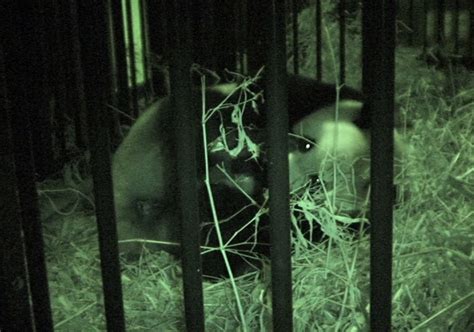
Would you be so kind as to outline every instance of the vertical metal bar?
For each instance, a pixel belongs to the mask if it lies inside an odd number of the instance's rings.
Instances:
[[[47,101],[45,103],[45,85],[46,63],[44,48],[44,14],[40,2],[22,1],[5,1],[0,4],[0,11],[2,15],[0,22],[0,37],[4,61],[5,81],[8,86],[7,96],[11,112],[9,116],[11,124],[15,169],[18,188],[17,196],[21,211],[21,224],[25,249],[28,279],[18,278],[13,286],[30,288],[30,299],[33,307],[34,321],[35,325],[49,331],[53,329],[52,321],[42,233],[35,181],[34,161],[31,148],[32,128],[35,124],[30,120],[32,116],[41,116],[40,112],[48,115]],[[21,312],[26,313],[26,307],[29,303],[18,303]],[[24,296],[18,291],[16,299],[25,300]],[[24,326],[30,325],[30,322],[25,322]],[[31,318],[25,315],[25,320]],[[0,283],[6,282],[1,279]]]
[[[63,15],[59,7],[59,2],[56,0],[45,2],[47,10],[51,16],[51,20],[48,22],[49,34],[50,53],[51,59],[55,65],[50,72],[50,78],[52,82],[55,99],[55,121],[57,124],[55,127],[55,133],[58,143],[59,155],[63,157],[66,155],[66,113],[68,109],[67,107],[65,85],[65,44],[62,39],[64,38],[64,26]]]
[[[425,0],[424,4],[425,14],[425,41],[424,48],[425,52],[429,50],[437,45],[441,45],[442,27],[443,29],[442,20],[443,22],[442,16],[441,5],[440,1],[436,0]]]
[[[244,18],[243,7],[243,0],[236,0],[234,6],[236,21],[235,25],[235,29],[236,51],[236,63],[237,61],[236,71],[241,73],[243,72],[244,64],[243,50],[244,48],[244,40],[242,32],[243,31],[242,27]]]
[[[79,33],[76,0],[69,0],[62,3],[65,8],[65,20],[68,26],[69,40],[68,39],[69,47],[68,52],[69,62],[66,68],[67,70],[66,75],[70,78],[67,81],[66,89],[68,94],[68,102],[71,108],[71,113],[74,114],[75,140],[76,145],[81,148],[85,148],[87,143],[86,130],[85,111],[83,84],[82,68],[80,56],[80,50]]]
[[[346,4],[345,0],[339,0],[339,84],[345,83],[345,74],[346,54],[345,50],[346,38]]]
[[[458,0],[457,23],[457,48],[456,52],[461,56],[467,66],[471,65],[471,69],[474,64],[474,2],[467,0]]]
[[[17,197],[17,181],[15,174],[14,156],[11,144],[11,133],[7,116],[7,109],[0,105],[0,117],[2,133],[0,143],[0,172],[2,189],[0,193],[0,226],[2,230],[0,237],[0,263],[2,267],[0,271],[0,331],[34,331],[34,319],[30,299],[30,293],[25,256],[24,240],[21,229],[22,221],[20,213],[20,208]],[[51,319],[51,316],[45,318]]]
[[[321,4],[321,0],[316,0],[315,7],[315,21],[316,43],[316,79],[319,81],[323,80],[322,79],[322,25]]]
[[[232,5],[232,10],[234,18],[233,34],[235,42],[234,56],[235,58],[235,71],[241,72],[242,65],[241,48],[242,50],[241,44],[242,38],[240,37],[241,25],[241,20],[242,14],[240,11],[241,7],[240,0],[235,0]]]
[[[140,22],[142,42],[142,57],[144,72],[144,93],[146,101],[149,102],[151,99],[153,91],[151,76],[151,65],[150,56],[149,41],[148,24],[146,12],[148,6],[146,5],[147,0],[140,0],[139,4],[140,8]]]
[[[191,23],[193,26],[191,37],[193,50],[193,61],[206,68],[216,68],[215,61],[217,52],[212,51],[219,45],[214,43],[214,37],[217,29],[215,26],[215,19],[213,14],[214,10],[214,1],[210,0],[200,0],[191,2]]]
[[[217,55],[216,58],[216,66],[215,70],[219,73],[222,73],[226,68],[235,72],[236,64],[236,59],[235,55],[236,51],[235,45],[236,43],[235,39],[235,34],[233,34],[234,29],[237,18],[233,14],[233,2],[236,0],[212,0],[213,9],[212,12],[213,17],[215,42],[213,50]]]
[[[466,31],[465,40],[464,38],[466,45],[466,57],[471,59],[469,63],[474,64],[474,4],[471,0],[470,2],[464,2],[466,6],[465,9],[466,11],[464,16],[463,14],[463,19],[464,24],[468,26],[468,30]],[[464,19],[465,19],[467,20],[465,22]]]
[[[235,2],[236,31],[235,38],[237,45],[237,71],[245,75],[247,74],[247,61],[246,57],[247,49],[247,37],[246,39],[247,31],[247,7],[246,0],[239,0]]]
[[[459,55],[460,55],[459,24],[459,18],[461,14],[460,2],[462,2],[459,0],[455,0],[453,11],[454,19],[454,28],[453,26],[454,32],[454,51],[453,49],[454,54]]]
[[[192,103],[190,72],[192,57],[190,35],[190,15],[188,2],[173,1],[168,3],[167,12],[168,16],[171,51],[170,81],[172,106],[177,112],[175,122],[178,173],[179,179],[178,185],[181,214],[181,240],[184,298],[187,331],[204,331],[204,313],[200,248],[200,232],[199,209],[197,187],[197,167],[195,146],[197,137],[196,129],[196,113]]]
[[[457,18],[456,7],[456,0],[450,0],[445,2],[443,7],[441,9],[441,16],[443,19],[441,30],[441,37],[443,48],[448,54],[455,54],[456,42],[456,22]]]
[[[147,20],[150,24],[146,27],[149,32],[148,39],[151,52],[149,54],[152,58],[152,82],[154,95],[158,97],[162,97],[169,94],[169,81],[164,71],[159,69],[159,59],[161,58],[169,59],[168,47],[166,38],[167,34],[166,11],[165,7],[166,0],[158,0],[154,1],[147,1],[146,4],[147,5],[146,10]]]
[[[204,24],[204,37],[206,42],[205,47],[206,47],[203,51],[204,56],[207,58],[205,65],[211,68],[216,68],[218,63],[217,56],[218,58],[218,53],[213,51],[218,47],[217,37],[218,38],[217,30],[216,32],[217,27],[215,15],[211,14],[216,12],[216,0],[204,0],[205,4],[204,9],[208,11],[203,13],[205,18],[203,18]],[[206,16],[205,14],[209,14]]]
[[[265,61],[266,47],[265,36],[265,21],[263,18],[261,13],[265,13],[268,9],[267,5],[268,1],[247,1],[247,12],[248,16],[247,25],[247,44],[248,58],[247,56],[248,63],[249,75],[255,75],[260,70]]]
[[[8,80],[4,64],[3,49],[0,49],[0,178],[2,189],[0,193],[0,239],[0,293],[0,330],[14,330],[29,331],[34,329],[34,320],[32,308],[30,304],[30,291],[28,281],[28,274],[25,257],[24,239],[22,235],[22,225],[21,212],[18,200],[18,183],[15,173],[15,157],[13,147],[12,122],[10,108],[7,99],[6,85]],[[11,31],[11,20],[4,20],[0,23],[1,31]],[[6,44],[5,52],[16,55],[14,51],[8,52],[8,47],[15,47],[19,44]],[[52,328],[51,315],[44,317],[50,321],[46,328]],[[14,95],[9,98],[14,102],[19,97]],[[25,137],[21,136],[22,141],[25,142]],[[19,95],[18,90],[12,93]],[[16,72],[16,78],[21,77]],[[21,104],[15,107],[21,108]],[[30,169],[30,173],[35,170]],[[12,17],[11,13],[7,14]]]
[[[271,230],[272,303],[273,311],[273,331],[292,331],[292,294],[291,261],[290,216],[289,207],[288,145],[287,77],[286,70],[285,12],[284,1],[272,1],[267,2],[272,11],[266,15],[269,19],[267,27],[267,38],[269,42],[267,53],[266,80],[265,79],[267,107],[267,135],[269,163],[268,175],[269,187],[269,202]]]
[[[45,95],[51,98],[54,92],[54,85],[56,73],[52,71],[51,63],[55,63],[50,57],[55,58],[56,52],[55,48],[53,44],[54,35],[51,22],[46,23],[48,8],[42,3],[37,3],[34,8],[40,13],[32,24],[35,24],[35,34],[36,40],[30,51],[37,52],[38,64],[41,68],[38,78],[40,85],[40,96],[37,101],[36,107],[30,110],[30,115],[35,118],[36,125],[31,128],[33,156],[35,163],[35,172],[43,176],[50,173],[54,170],[53,163],[55,155],[55,150],[63,150],[64,144],[64,135],[58,131],[58,127],[59,121],[51,121],[51,118],[56,115]],[[58,140],[55,142],[52,138],[53,133]],[[56,102],[58,96],[54,96]],[[31,89],[36,88],[31,85]],[[55,102],[53,106],[58,106]]]
[[[427,15],[428,11],[428,3],[426,3],[430,0],[423,0],[423,19],[424,17],[423,24],[423,52],[427,52],[426,51],[428,47],[428,35],[427,37],[428,30],[427,25],[428,27],[428,19]]]
[[[114,38],[115,70],[116,83],[118,90],[118,108],[128,112],[130,106],[130,94],[128,82],[127,55],[124,25],[124,9],[122,0],[118,1],[114,1],[111,6],[112,14],[112,25]],[[128,118],[126,122],[131,123]]]
[[[292,0],[292,16],[293,48],[293,73],[297,75],[298,73],[299,75],[299,56],[298,37],[299,33],[298,32],[298,0]]]
[[[241,30],[240,34],[241,52],[242,64],[241,68],[244,75],[248,75],[248,40],[247,36],[248,32],[248,11],[247,0],[240,0],[241,6]]]
[[[128,65],[130,76],[130,82],[131,88],[130,92],[132,104],[132,114],[135,118],[138,117],[139,110],[138,101],[137,81],[136,74],[136,67],[135,46],[133,28],[133,23],[132,7],[131,0],[125,0],[126,21],[128,42],[128,49],[129,61]]]
[[[374,1],[365,0],[363,8],[363,89],[366,95],[371,119],[371,181],[370,214],[371,222],[370,281],[371,288],[370,295],[371,304],[370,321],[371,331],[390,331],[391,325],[391,298],[392,264],[393,182],[393,162],[394,90],[394,59],[395,37],[395,0]]]
[[[409,46],[413,46],[414,44],[414,34],[415,30],[414,23],[414,10],[413,1],[415,0],[409,0],[408,16],[409,22],[409,26],[411,30],[413,31],[409,32],[409,38],[408,40]]]
[[[413,45],[421,46],[425,44],[425,21],[426,21],[424,0],[417,0],[419,1],[412,0],[411,3],[413,14],[413,23],[412,27],[413,31],[411,34],[413,41]]]
[[[124,331],[125,327],[120,274],[120,267],[118,257],[118,247],[114,205],[112,190],[110,143],[109,135],[110,113],[107,107],[112,95],[112,71],[109,29],[109,16],[110,5],[109,1],[83,0],[77,3],[80,22],[80,32],[81,52],[84,77],[84,86],[88,123],[89,144],[91,151],[91,167],[93,179],[99,242],[106,321],[108,331]]]
[[[444,35],[445,9],[446,9],[444,0],[438,0],[437,5],[437,17],[438,23],[437,38],[437,42],[440,46],[444,48],[445,44]]]

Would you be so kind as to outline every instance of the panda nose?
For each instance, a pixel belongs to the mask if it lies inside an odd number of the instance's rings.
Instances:
[[[314,175],[310,175],[308,178],[311,184],[312,185],[316,185],[317,187],[321,186],[321,180],[317,174],[312,174]]]

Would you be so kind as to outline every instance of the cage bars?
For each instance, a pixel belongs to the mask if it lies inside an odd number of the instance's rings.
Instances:
[[[393,206],[393,156],[394,98],[394,58],[395,36],[395,0],[374,1],[366,0],[363,4],[363,90],[365,94],[371,122],[371,171],[370,214],[371,224],[370,257],[370,331],[390,331],[391,325],[392,242]]]
[[[42,80],[46,73],[44,43],[44,18],[39,3],[24,1],[6,1],[1,4],[2,19],[0,25],[0,39],[4,42],[1,46],[2,64],[1,83],[7,87],[0,92],[1,97],[6,97],[0,106],[3,119],[7,119],[12,144],[10,146],[10,165],[2,165],[13,178],[6,179],[5,194],[14,189],[13,202],[5,201],[5,210],[0,209],[5,215],[0,216],[2,227],[1,236],[3,240],[2,263],[20,259],[18,267],[5,265],[1,266],[3,277],[0,281],[2,304],[7,304],[6,308],[0,308],[0,323],[4,324],[6,331],[8,326],[13,330],[41,326],[46,331],[52,331],[52,322],[47,275],[44,257],[44,249],[37,194],[31,135],[33,125],[42,125],[39,112],[49,113],[44,99],[45,87]],[[14,163],[14,174],[12,174],[11,161],[13,157]],[[23,260],[17,256],[24,250]],[[16,180],[16,188],[11,187]],[[8,271],[13,273],[7,275]]]
[[[286,42],[285,11],[284,2],[272,0],[267,2],[268,6],[272,10],[267,12],[266,40],[268,40],[265,78],[266,110],[267,141],[269,162],[268,173],[269,195],[269,210],[271,234],[271,255],[272,289],[273,331],[292,331],[292,290],[291,267],[291,249],[290,226],[288,157],[288,125],[286,61]]]
[[[109,127],[111,117],[107,104],[111,99],[113,89],[112,86],[111,49],[109,32],[110,5],[108,1],[100,2],[86,0],[78,2],[78,12],[81,23],[80,30],[81,56],[83,65],[85,101],[88,121],[88,128],[89,146],[91,153],[91,164],[98,231],[102,280],[107,330],[112,331],[125,331],[125,326],[118,250],[117,233],[115,218],[114,202],[112,196],[112,187]]]
[[[177,111],[174,127],[176,142],[179,200],[179,204],[181,212],[181,243],[183,278],[183,290],[186,326],[188,331],[204,331],[204,314],[201,259],[200,250],[200,231],[199,208],[197,185],[197,166],[195,144],[197,137],[197,131],[191,89],[191,81],[190,70],[192,62],[190,20],[189,4],[185,2],[172,1],[167,4],[167,15],[169,34],[169,44],[171,48],[170,84],[171,90],[171,99],[172,107]]]

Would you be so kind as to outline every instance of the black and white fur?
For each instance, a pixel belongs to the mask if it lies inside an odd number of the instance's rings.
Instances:
[[[176,153],[175,144],[176,113],[172,107],[170,98],[166,97],[148,108],[137,120],[115,153],[113,164],[114,195],[121,251],[134,255],[140,253],[144,245],[143,241],[132,241],[138,239],[156,241],[145,245],[150,249],[164,250],[175,255],[180,255],[180,218],[178,200]],[[223,139],[223,131],[227,143],[232,150],[237,144],[238,135],[231,118],[233,107],[240,100],[237,94],[229,98],[222,110],[209,119],[206,126],[206,135],[208,143],[216,143],[209,151],[209,175],[224,242],[231,240],[231,249],[266,254],[268,245],[260,246],[259,242],[268,243],[268,239],[263,240],[253,225],[242,227],[256,215],[263,200],[263,188],[261,180],[262,167],[252,154],[244,148],[234,156],[217,147]],[[219,243],[213,221],[208,194],[204,182],[203,138],[200,124],[201,116],[201,97],[200,92],[197,88],[193,95],[196,126],[200,134],[196,141],[196,148],[198,159],[199,190],[202,246],[217,247]],[[202,256],[204,274],[214,276],[227,275],[221,253],[215,250]],[[224,100],[233,85],[223,85],[206,89],[205,94],[207,110],[214,108]],[[238,267],[248,259],[229,252],[228,257],[232,265]],[[259,130],[247,128],[246,134],[256,141],[262,140]],[[221,167],[225,170],[227,175],[222,172]],[[251,256],[248,260],[252,263]]]
[[[341,87],[337,94],[335,85],[323,84],[308,78],[289,77],[289,97],[288,101],[290,116],[290,128],[292,135],[304,138],[298,140],[299,144],[290,144],[289,160],[290,180],[290,188],[295,191],[299,189],[313,177],[320,181],[327,196],[336,199],[333,203],[337,213],[355,216],[366,210],[370,185],[370,124],[364,110],[364,98],[361,93],[348,87]],[[399,133],[394,130],[396,171],[404,154],[406,147]],[[290,88],[291,84],[301,87],[296,91]]]
[[[298,76],[288,76],[288,104],[290,128],[289,161],[290,189],[296,194],[310,180],[317,179],[336,200],[334,204],[339,213],[354,215],[366,208],[366,199],[369,188],[369,147],[368,124],[362,121],[363,97],[360,92],[343,86],[337,94],[334,85],[323,84],[311,79]],[[165,98],[150,107],[135,123],[114,156],[113,172],[115,200],[120,240],[145,239],[163,242],[148,247],[167,251],[179,255],[180,228],[177,201],[177,174],[173,132],[175,118],[169,98]],[[220,223],[226,241],[232,239],[236,249],[268,256],[268,222],[264,216],[246,228],[242,229],[259,211],[259,206],[264,203],[265,171],[265,154],[255,161],[249,152],[243,151],[237,156],[231,156],[224,151],[210,152],[210,173],[220,219],[223,220],[240,211],[237,217]],[[200,181],[202,236],[202,245],[217,246],[217,238],[212,221],[207,194],[202,181]],[[220,252],[215,251],[202,256],[204,274],[216,276],[227,275]],[[215,107],[235,89],[235,84],[228,84],[206,89],[207,108]],[[264,137],[264,115],[247,112],[246,124],[253,128],[250,132],[254,140],[263,145]],[[209,123],[207,136],[210,143],[220,138],[219,128],[221,119],[225,126],[232,122],[229,116],[230,109]],[[129,253],[140,253],[143,243],[122,241],[121,249]],[[229,254],[234,268],[257,262],[236,254]],[[201,99],[197,90],[194,102],[196,114],[200,114]],[[197,155],[203,157],[202,135],[196,144]],[[400,155],[402,143],[400,137],[396,134],[396,155]],[[232,181],[219,170],[218,165],[224,165]],[[203,179],[202,158],[199,162],[199,177]],[[230,98],[229,102],[238,102],[237,98]],[[195,124],[200,127],[198,115]]]

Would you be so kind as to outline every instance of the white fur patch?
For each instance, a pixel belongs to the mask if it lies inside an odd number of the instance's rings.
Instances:
[[[289,154],[290,186],[292,190],[300,188],[307,182],[309,176],[316,175],[323,184],[327,193],[335,191],[336,205],[338,209],[345,211],[359,210],[367,194],[369,175],[369,158],[370,148],[369,141],[365,133],[350,121],[333,121],[313,122],[318,118],[308,116],[295,126],[300,134],[315,140],[316,144],[314,148],[307,151],[297,151]]]
[[[225,84],[221,84],[214,86],[208,88],[209,90],[221,93],[225,95],[228,95],[234,92],[237,88],[238,87],[236,83],[223,83]]]
[[[292,132],[296,134],[302,135],[304,134],[318,140],[324,131],[322,127],[323,124],[329,121],[348,122],[352,122],[359,117],[363,104],[362,102],[350,99],[342,99],[337,105],[333,104],[320,109],[306,116],[293,126]],[[307,133],[311,132],[314,136]]]

